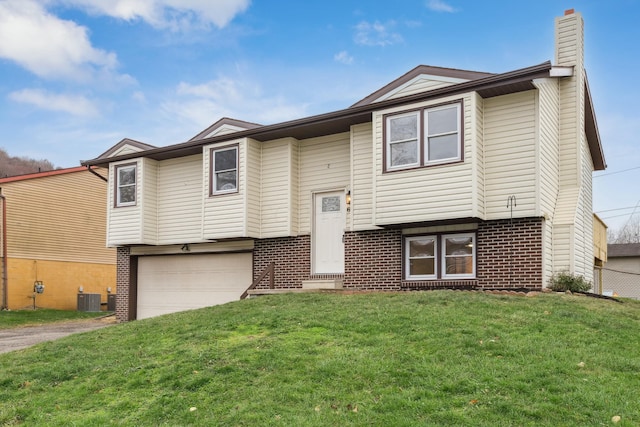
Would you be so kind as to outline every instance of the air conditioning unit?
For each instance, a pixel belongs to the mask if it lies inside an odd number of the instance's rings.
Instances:
[[[96,294],[80,293],[77,297],[77,310],[87,312],[97,312],[101,311],[101,294]]]

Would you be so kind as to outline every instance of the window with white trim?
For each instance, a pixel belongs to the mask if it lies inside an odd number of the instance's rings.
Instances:
[[[137,168],[136,164],[128,164],[128,165],[115,166],[116,184],[116,201],[115,206],[117,207],[132,206],[136,204],[136,199],[137,185],[136,174]]]
[[[385,116],[385,169],[390,171],[462,160],[461,115],[461,102],[409,112]]]
[[[215,149],[211,149],[211,195],[219,194],[238,192],[238,146]]]
[[[404,253],[405,263],[405,279],[410,280],[461,279],[475,278],[475,270],[476,258],[474,233],[461,233],[455,234],[405,237],[405,249]]]

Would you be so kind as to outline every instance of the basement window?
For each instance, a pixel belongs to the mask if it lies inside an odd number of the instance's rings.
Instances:
[[[405,268],[405,279],[410,280],[462,279],[475,278],[476,253],[475,248],[475,233],[462,233],[454,234],[423,236],[413,236],[405,238],[404,258]]]

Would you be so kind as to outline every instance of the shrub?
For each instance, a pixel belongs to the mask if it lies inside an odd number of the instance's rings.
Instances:
[[[554,275],[550,280],[550,289],[554,291],[562,292],[567,290],[573,292],[587,292],[592,288],[592,284],[585,280],[583,276],[577,276],[567,272],[561,272]]]

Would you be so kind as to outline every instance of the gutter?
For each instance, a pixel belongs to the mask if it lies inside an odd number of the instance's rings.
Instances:
[[[108,179],[105,177],[101,175],[94,171],[90,165],[87,165],[86,167],[89,172],[101,179],[105,182],[108,182]]]
[[[6,197],[2,193],[0,188],[0,199],[2,202],[2,304],[0,310],[8,310],[8,291],[7,287],[8,283],[7,264],[7,243],[6,220]]]

